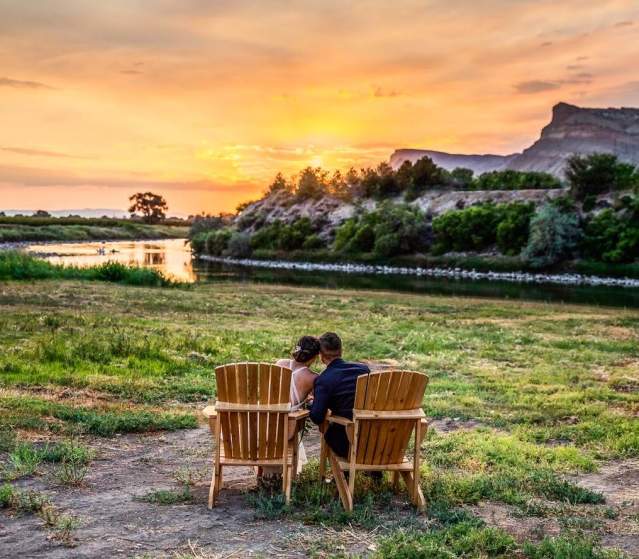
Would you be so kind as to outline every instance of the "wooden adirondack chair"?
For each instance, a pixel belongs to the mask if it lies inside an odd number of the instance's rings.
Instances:
[[[235,363],[215,368],[218,400],[215,404],[204,409],[203,413],[208,419],[215,443],[213,471],[209,496],[209,508],[213,508],[222,483],[223,466],[282,466],[282,481],[287,503],[290,499],[292,478],[297,471],[299,440],[299,431],[309,413],[304,410],[291,412],[290,389],[292,374],[290,369],[266,363]],[[291,432],[294,436],[289,440]]]
[[[343,506],[348,511],[352,512],[356,472],[361,471],[392,471],[395,488],[398,488],[400,474],[404,480],[411,500],[418,508],[425,508],[425,500],[420,485],[420,447],[427,430],[427,422],[421,405],[425,389],[429,379],[426,375],[418,372],[392,370],[362,375],[357,380],[353,420],[331,415],[327,416],[327,422],[345,426],[350,443],[349,458],[344,459],[335,455],[322,438],[320,454],[320,477],[324,480],[326,460],[328,458]],[[406,458],[406,448],[414,432],[415,450],[412,460]],[[348,483],[344,474],[345,470],[349,472]]]

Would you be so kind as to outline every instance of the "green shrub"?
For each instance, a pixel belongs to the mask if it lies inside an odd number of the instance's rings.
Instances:
[[[503,170],[505,171],[493,171],[484,173],[476,179],[473,186],[475,190],[513,190],[536,189],[550,189],[561,188],[561,182],[554,176],[549,173],[530,171]]]
[[[452,251],[479,251],[490,247],[496,243],[497,227],[501,218],[501,211],[494,204],[482,204],[463,209],[447,212],[433,219],[433,233],[435,237],[434,251],[441,254]]]
[[[595,153],[590,155],[575,155],[569,158],[566,173],[566,177],[570,187],[571,194],[578,200],[584,200],[589,196],[596,195],[607,192],[624,190],[637,187],[639,183],[639,173],[633,165],[620,162],[614,154]]]
[[[304,217],[296,220],[289,224],[277,220],[263,227],[256,232],[251,239],[251,245],[253,249],[279,250],[287,251],[312,248],[315,249],[325,246],[323,242],[317,234],[318,229],[318,225],[313,223],[309,218]]]
[[[513,256],[519,254],[528,241],[530,221],[535,210],[534,203],[514,203],[503,207],[501,220],[498,225],[496,231],[496,240],[499,250],[504,254]]]
[[[233,232],[228,241],[226,251],[225,249],[224,255],[236,258],[246,258],[250,257],[252,253],[251,238],[248,233],[240,232]]]
[[[616,263],[631,262],[639,257],[639,198],[630,203],[625,210],[618,212],[608,209],[591,218],[585,225],[582,249],[586,257],[605,262]]]
[[[386,257],[417,252],[427,247],[427,240],[428,230],[426,218],[420,209],[404,204],[383,203],[376,211],[364,213],[343,223],[338,229],[333,247],[335,251],[347,253],[367,253],[372,252],[375,256]]]
[[[546,204],[537,210],[530,223],[530,232],[528,242],[522,253],[523,257],[528,264],[538,268],[553,265],[571,256],[577,246],[581,234],[577,215],[562,212],[559,208],[551,204]]]
[[[231,230],[227,229],[221,229],[208,232],[205,239],[205,250],[208,255],[221,256],[226,250],[232,234]]]

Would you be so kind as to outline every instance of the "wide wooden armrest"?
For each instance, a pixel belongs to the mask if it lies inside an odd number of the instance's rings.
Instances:
[[[215,406],[216,405],[209,405],[202,410],[202,414],[207,418],[216,418],[217,416],[217,412]]]
[[[334,423],[342,425],[346,427],[352,425],[353,425],[354,421],[343,417],[334,415],[328,415],[325,420],[329,422],[330,423]]]
[[[389,420],[420,419],[425,417],[424,409],[419,408],[411,410],[390,410],[386,411],[378,410],[353,410],[354,419],[366,419]]]
[[[299,409],[301,410],[296,410],[288,413],[290,414],[288,414],[289,419],[293,419],[297,421],[299,421],[303,419],[305,419],[310,415],[310,411],[309,410]]]

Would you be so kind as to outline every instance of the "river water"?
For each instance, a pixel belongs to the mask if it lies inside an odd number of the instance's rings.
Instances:
[[[172,278],[186,282],[207,281],[237,281],[309,286],[338,289],[376,289],[448,295],[592,304],[639,308],[639,289],[633,288],[594,286],[575,286],[540,284],[525,284],[482,280],[476,281],[446,278],[434,278],[398,275],[352,274],[337,272],[326,272],[256,268],[203,261],[192,258],[190,248],[184,239],[149,241],[86,242],[55,244],[31,244],[27,250],[44,256],[53,263],[81,266],[89,266],[112,261],[155,268]]]

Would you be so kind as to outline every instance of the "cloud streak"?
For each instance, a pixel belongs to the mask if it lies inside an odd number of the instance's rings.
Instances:
[[[55,89],[48,85],[41,82],[24,80],[20,80],[14,79],[7,77],[0,77],[0,87],[7,87],[17,89],[37,90],[38,89]]]

